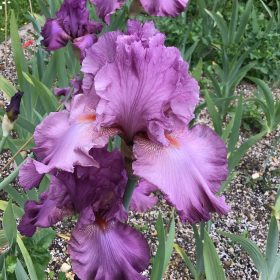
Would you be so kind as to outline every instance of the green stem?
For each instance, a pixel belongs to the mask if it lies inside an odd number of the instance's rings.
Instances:
[[[26,161],[27,159],[31,157],[32,159],[33,155],[34,154],[32,154],[28,156],[21,164],[17,166],[15,170],[7,177],[2,181],[0,183],[0,191],[6,187],[8,185],[13,182],[18,175],[19,173],[19,171],[21,167]]]
[[[0,143],[0,153],[2,153],[4,147],[7,139],[7,137],[3,136]]]
[[[131,177],[129,177],[128,180],[126,187],[126,189],[124,195],[123,203],[126,210],[128,211],[131,199],[136,186],[138,181],[138,178],[133,176]]]
[[[33,14],[32,0],[29,0],[29,5],[31,14]]]
[[[0,190],[4,189],[5,187],[15,180],[16,177],[18,176],[19,170],[21,166],[20,164],[13,172],[0,183]]]

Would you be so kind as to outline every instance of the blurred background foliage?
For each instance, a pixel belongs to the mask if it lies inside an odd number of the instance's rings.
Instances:
[[[167,44],[171,46],[176,46],[181,49],[192,50],[191,61],[194,67],[202,57],[204,63],[208,64],[221,62],[220,56],[220,52],[222,44],[222,39],[216,27],[206,14],[203,8],[221,15],[226,21],[230,21],[231,16],[234,4],[234,1],[217,1],[213,0],[203,1],[191,1],[188,9],[186,13],[174,19],[170,18],[154,18],[159,29],[167,35]],[[228,47],[228,53],[234,56],[244,52],[249,51],[248,55],[243,64],[254,62],[257,64],[249,71],[250,74],[274,83],[279,83],[280,77],[280,18],[279,1],[259,1],[254,1],[252,9],[248,15],[248,22],[244,31],[244,36],[240,42],[233,42]],[[245,9],[245,4],[251,1],[239,1],[238,9],[240,14],[244,13]]]

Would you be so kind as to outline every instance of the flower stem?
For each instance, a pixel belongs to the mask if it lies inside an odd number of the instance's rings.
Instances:
[[[7,139],[7,137],[3,136],[0,143],[0,153],[2,153],[4,147]]]
[[[0,183],[0,190],[4,189],[6,186],[13,182],[18,175],[19,174],[19,170],[21,166],[21,165],[19,166],[6,178]]]
[[[126,210],[128,211],[131,199],[136,186],[138,181],[138,178],[134,176],[132,176],[128,178],[128,180],[126,188],[124,195],[123,203]]]

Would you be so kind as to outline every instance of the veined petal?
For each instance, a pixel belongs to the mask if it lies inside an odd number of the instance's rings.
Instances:
[[[59,24],[57,20],[53,19],[48,19],[42,30],[42,34],[43,38],[42,43],[49,51],[56,50],[67,45],[68,42],[71,38],[65,31],[61,25]]]
[[[34,136],[36,147],[33,149],[38,159],[42,164],[36,168],[39,173],[47,173],[55,169],[61,169],[65,171],[73,172],[74,168],[74,165],[89,166],[98,166],[98,164],[89,154],[90,149],[94,147],[102,147],[106,145],[109,137],[108,135],[103,135],[96,131],[95,123],[94,98],[83,94],[80,94],[73,97],[70,112],[65,110],[60,112],[52,113],[37,127]]]
[[[156,187],[152,185],[148,182],[144,180],[141,180],[135,189],[133,193],[133,194],[130,205],[130,210],[138,212],[145,212],[147,211],[156,205],[157,201],[157,197],[153,196],[152,193],[153,192],[157,190],[157,187]]]
[[[134,173],[138,176],[157,186],[166,195],[168,200],[176,207],[183,221],[187,220],[192,223],[210,219],[210,212],[217,212],[220,214],[226,214],[229,209],[225,202],[223,197],[217,197],[213,194],[219,190],[222,181],[226,180],[227,174],[227,153],[225,144],[211,129],[205,126],[197,125],[192,129],[178,132],[167,136],[169,140],[169,147],[164,147],[142,138],[139,138],[135,141],[134,152],[136,159],[133,165]]]
[[[152,139],[166,145],[167,141],[161,137],[167,130],[169,132],[185,126],[193,117],[193,113],[195,106],[198,102],[198,98],[199,88],[197,82],[187,73],[188,67],[181,59],[179,51],[175,48],[169,48],[159,45],[147,47],[139,41],[128,42],[129,36],[120,36],[117,41],[117,50],[114,62],[105,64],[98,72],[95,77],[95,87],[96,93],[100,98],[97,108],[97,122],[104,127],[113,125],[122,129],[127,139],[131,141],[137,132],[147,132]],[[150,122],[158,124],[156,129],[149,129]],[[183,113],[182,107],[184,107],[186,113]]]
[[[150,254],[148,245],[145,239],[139,232],[125,224],[115,221],[107,222],[99,217],[89,217],[88,225],[85,217],[80,217],[77,225],[72,234],[72,237],[69,243],[69,249],[73,270],[78,277],[84,280],[135,280],[141,280],[145,279],[140,273],[146,269],[149,263]]]
[[[120,9],[123,4],[124,4],[126,0],[105,0],[107,1],[101,0],[90,0],[90,1],[96,8],[97,15],[101,18],[108,24],[110,23],[110,19],[111,15],[115,13],[117,9]]]
[[[65,216],[69,215],[72,211],[71,207],[71,203],[65,190],[59,186],[59,181],[54,177],[52,177],[49,191],[41,194],[39,202],[33,201],[27,201],[24,208],[25,213],[20,222],[18,228],[21,234],[31,237],[35,232],[37,227],[45,228],[53,225],[64,218]]]
[[[40,183],[44,175],[45,174],[39,174],[36,169],[35,162],[35,160],[28,158],[25,163],[21,166],[19,173],[19,184],[24,188],[27,190],[38,186]]]
[[[86,58],[83,60],[82,67],[82,71],[87,74],[91,74],[95,75],[98,70],[107,63],[113,62],[115,57],[116,49],[116,43],[117,37],[122,33],[118,31],[113,31],[115,32],[108,32],[101,35],[97,42],[91,47],[87,50],[86,54]]]
[[[141,3],[145,11],[151,15],[158,16],[170,16],[174,17],[178,15],[185,10],[186,7],[189,1],[187,0],[140,0]]]

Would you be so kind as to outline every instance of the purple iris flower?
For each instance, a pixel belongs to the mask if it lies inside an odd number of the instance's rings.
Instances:
[[[51,177],[51,184],[48,192],[42,194],[39,202],[30,201],[25,204],[25,213],[19,225],[19,231],[23,234],[29,236],[33,235],[37,227],[49,227],[71,214],[78,214],[78,220],[69,243],[69,251],[74,271],[80,279],[87,280],[94,279],[98,280],[109,279],[119,280],[124,279],[145,279],[140,273],[146,269],[149,263],[150,254],[148,245],[143,236],[125,223],[127,215],[122,202],[127,181],[127,177],[122,156],[119,151],[108,152],[106,148],[93,149],[89,152],[99,163],[99,167],[86,167],[76,166],[72,174],[61,170]]]
[[[154,16],[170,16],[174,17],[178,15],[184,11],[189,1],[187,0],[133,0],[139,6],[147,13]],[[108,1],[100,0],[90,0],[91,3],[95,5],[96,9],[97,15],[101,18],[109,25],[111,15],[116,12],[116,10],[121,8],[126,1],[127,0],[106,0]]]
[[[209,127],[197,125],[191,129],[187,127],[194,116],[193,112],[199,100],[199,85],[188,73],[188,65],[183,60],[178,49],[164,46],[164,35],[154,28],[153,22],[142,24],[137,21],[129,21],[127,33],[114,32],[106,33],[88,50],[82,65],[84,76],[83,87],[84,93],[76,95],[72,100],[70,109],[50,114],[37,128],[34,136],[36,145],[34,149],[36,160],[29,160],[20,171],[20,182],[26,188],[34,187],[41,179],[44,173],[54,172],[58,170],[73,172],[75,165],[86,166],[98,166],[98,161],[88,152],[93,148],[101,148],[107,144],[110,136],[119,134],[131,152],[132,172],[141,179],[132,199],[132,208],[143,212],[157,203],[151,193],[157,188],[164,193],[168,202],[177,208],[182,220],[193,223],[203,220],[210,220],[210,212],[227,213],[229,209],[223,198],[216,196],[221,184],[227,178],[227,153],[225,144]],[[32,172],[32,179],[28,178]]]
[[[225,143],[209,128],[199,124],[190,130],[187,126],[194,116],[193,112],[199,100],[199,88],[197,82],[188,73],[188,66],[183,60],[178,49],[164,46],[164,35],[158,32],[152,23],[146,23],[142,25],[136,21],[129,21],[127,34],[122,34],[115,32],[104,34],[88,51],[81,68],[85,75],[86,89],[93,88],[88,92],[98,100],[96,108],[96,125],[103,129],[114,128],[119,129],[122,136],[128,146],[133,145],[134,162],[133,167],[134,174],[160,189],[166,196],[167,200],[176,207],[183,221],[196,222],[210,219],[210,212],[226,213],[230,209],[225,203],[224,198],[215,196],[219,189],[222,181],[227,178],[227,153]],[[92,87],[87,84],[92,80]]]
[[[68,41],[72,41],[74,48],[79,49],[81,58],[84,57],[86,48],[92,45],[97,40],[96,33],[100,32],[102,28],[102,24],[94,21],[89,20],[89,12],[86,6],[87,0],[64,0],[64,1],[60,9],[56,14],[56,18],[52,19],[48,19],[45,25],[42,30],[42,34],[43,38],[42,43],[49,51],[56,50],[63,47],[67,45]]]

